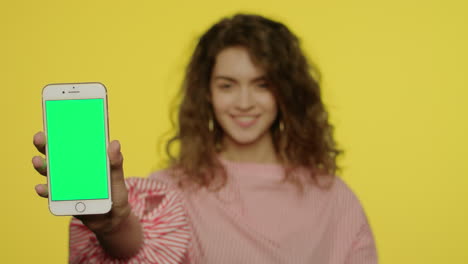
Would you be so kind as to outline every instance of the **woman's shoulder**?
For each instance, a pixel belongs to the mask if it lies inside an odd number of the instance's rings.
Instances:
[[[127,177],[125,180],[127,184],[132,186],[137,185],[140,187],[143,187],[147,185],[161,184],[168,185],[173,185],[175,182],[172,177],[169,169],[161,169],[150,172],[146,177],[135,177],[137,176]]]
[[[352,188],[346,181],[343,177],[339,175],[323,174],[318,174],[312,184],[311,192],[313,199],[317,199],[323,201],[328,201],[325,203],[332,205],[333,209],[339,212],[362,211],[362,207],[361,202],[358,196]],[[305,176],[309,174],[304,173]]]
[[[314,175],[313,180],[311,180],[311,170],[302,167],[294,172],[298,172],[299,178],[303,186],[307,185],[311,187],[310,190],[316,195],[328,198],[342,203],[346,201],[354,203],[359,203],[359,199],[348,183],[344,180],[342,176],[334,174],[325,173],[321,173]]]
[[[167,169],[163,169],[150,172],[147,177],[128,177],[124,180],[129,193],[129,197],[136,196],[140,197],[148,195],[159,194],[165,194],[174,192],[178,192],[177,185],[173,179],[169,170]]]
[[[332,188],[336,195],[338,199],[346,201],[360,202],[356,194],[347,182],[340,176],[334,176],[334,180]]]
[[[332,187],[330,189],[330,194],[334,202],[333,203],[335,209],[341,217],[347,218],[351,217],[357,219],[364,221],[366,217],[364,209],[360,199],[356,193],[348,183],[342,178],[335,175]]]
[[[157,170],[152,172],[149,174],[148,179],[152,181],[157,181],[172,185],[176,184],[175,183],[175,181],[173,177],[172,170],[168,168],[164,168],[164,169]]]

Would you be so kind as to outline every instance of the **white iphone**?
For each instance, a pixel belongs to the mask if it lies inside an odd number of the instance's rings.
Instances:
[[[100,83],[76,83],[72,84],[51,84],[44,87],[42,93],[43,118],[44,130],[46,138],[47,175],[49,191],[49,209],[53,215],[72,215],[103,214],[109,212],[112,206],[110,175],[110,164],[107,152],[109,141],[109,135],[107,101],[107,92],[105,86]]]

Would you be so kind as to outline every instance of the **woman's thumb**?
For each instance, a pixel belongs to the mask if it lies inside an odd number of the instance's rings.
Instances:
[[[112,181],[115,183],[117,181],[122,181],[124,180],[123,167],[123,156],[121,152],[121,148],[120,143],[118,140],[113,140],[109,145],[108,152],[110,163]]]

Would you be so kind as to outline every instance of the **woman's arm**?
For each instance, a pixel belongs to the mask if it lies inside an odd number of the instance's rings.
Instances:
[[[371,229],[366,219],[362,224],[361,227],[354,240],[351,251],[347,258],[346,264],[377,264],[378,262],[377,252],[374,238]]]
[[[102,234],[96,234],[97,238],[104,249],[110,256],[121,259],[125,258],[129,258],[137,254],[143,243],[143,231],[139,219],[131,212],[126,219],[113,231]]]
[[[181,192],[159,181],[145,178],[127,178],[126,183],[128,190],[128,200],[131,207],[131,212],[123,222],[110,232],[93,232],[78,219],[73,217],[70,226],[70,248],[69,263],[124,263],[128,262],[137,263],[170,263],[179,264],[184,262],[188,255],[188,249],[191,238],[191,232]]]

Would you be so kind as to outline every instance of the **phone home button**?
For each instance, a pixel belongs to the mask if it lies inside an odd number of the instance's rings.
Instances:
[[[75,207],[76,211],[81,213],[81,212],[85,211],[86,207],[84,203],[80,202],[76,203]]]

